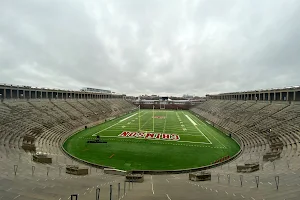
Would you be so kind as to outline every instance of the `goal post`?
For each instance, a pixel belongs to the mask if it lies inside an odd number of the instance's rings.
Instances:
[[[152,130],[153,130],[152,132],[154,132],[154,121],[155,120],[154,115],[154,108],[155,108],[153,104],[153,110],[152,111],[153,113],[152,114],[153,126]]]
[[[139,105],[138,118],[139,118],[138,123],[139,121],[138,127],[138,131],[141,132],[154,132],[155,124],[155,113],[154,109],[155,111],[155,107],[153,104],[152,111],[152,121],[151,119],[152,123],[152,130],[142,130],[142,129],[145,124],[141,126],[141,116],[142,118],[141,114],[141,110]]]

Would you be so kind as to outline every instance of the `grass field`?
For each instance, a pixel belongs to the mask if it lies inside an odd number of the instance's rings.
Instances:
[[[153,110],[141,110],[104,123],[94,127],[89,128],[71,136],[63,145],[66,151],[78,158],[94,163],[114,167],[118,169],[127,170],[137,169],[142,170],[170,170],[192,168],[208,165],[216,160],[228,155],[232,156],[239,151],[239,147],[236,142],[221,132],[205,122],[202,121],[188,111],[158,110],[154,110],[154,131],[153,128]],[[163,139],[161,134],[160,139],[137,137],[123,137],[119,136],[123,131],[138,132],[139,128],[139,120],[141,132],[175,134],[179,136],[178,140]],[[102,140],[107,141],[107,144],[92,144],[86,142],[95,139],[98,134]]]

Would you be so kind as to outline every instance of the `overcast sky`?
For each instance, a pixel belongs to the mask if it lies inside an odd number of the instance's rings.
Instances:
[[[92,87],[112,90],[119,93],[125,93],[129,95],[148,94],[173,95],[192,94],[201,96],[215,93],[300,85],[300,1],[296,0],[149,0],[104,0],[0,0],[0,83],[4,83],[77,90],[83,87]]]

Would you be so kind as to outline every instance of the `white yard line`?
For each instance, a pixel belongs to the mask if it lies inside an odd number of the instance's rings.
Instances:
[[[222,143],[212,134],[204,127],[203,127],[209,135],[210,135],[216,140],[225,148],[227,147],[224,145],[222,144],[224,143]],[[196,125],[195,127],[197,128]],[[204,135],[202,132],[201,133]],[[201,121],[200,119],[199,121]],[[203,123],[203,122],[202,121],[202,123]]]
[[[224,145],[223,144],[223,143],[219,141],[216,137],[204,128],[207,132],[209,135],[210,135],[216,140],[225,148],[228,148]]]
[[[166,111],[165,119],[164,128],[163,129],[163,133],[165,133],[166,124],[167,120],[167,115],[168,113]]]
[[[186,116],[198,131],[206,138],[209,143],[207,144],[212,144],[212,143],[204,133],[196,126],[198,124],[196,123],[187,115],[182,112],[184,111],[181,111],[182,114]]]
[[[201,134],[202,132],[202,134],[209,142],[209,144],[213,144],[212,143],[202,131],[196,126],[195,127]],[[223,146],[225,147],[224,144]]]
[[[152,114],[151,116],[140,128],[142,129],[151,119],[152,121]]]
[[[139,113],[136,113],[132,115],[119,121],[120,122],[122,122],[138,114]]]
[[[102,129],[102,130],[97,132],[92,135],[93,137],[94,135],[94,137],[98,135],[98,133],[100,133],[115,126],[124,121],[128,119],[133,116],[137,115],[139,113],[136,113],[132,115],[122,120],[121,120],[114,124],[104,129]]]
[[[166,195],[168,199],[168,200],[172,200],[171,199],[167,193]]]
[[[195,127],[197,124],[198,123],[194,123],[196,122],[192,120],[189,116],[185,114],[185,116]]]
[[[198,137],[202,137],[204,136],[197,134],[199,135],[188,134],[185,133],[181,135],[188,135]]]

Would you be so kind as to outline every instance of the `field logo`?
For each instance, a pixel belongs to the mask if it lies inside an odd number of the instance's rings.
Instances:
[[[155,116],[151,118],[160,119],[165,119],[165,116]]]
[[[179,135],[175,134],[157,133],[152,133],[134,132],[125,131],[118,135],[119,137],[136,138],[152,139],[163,140],[167,140],[176,141],[180,140],[180,139]]]

